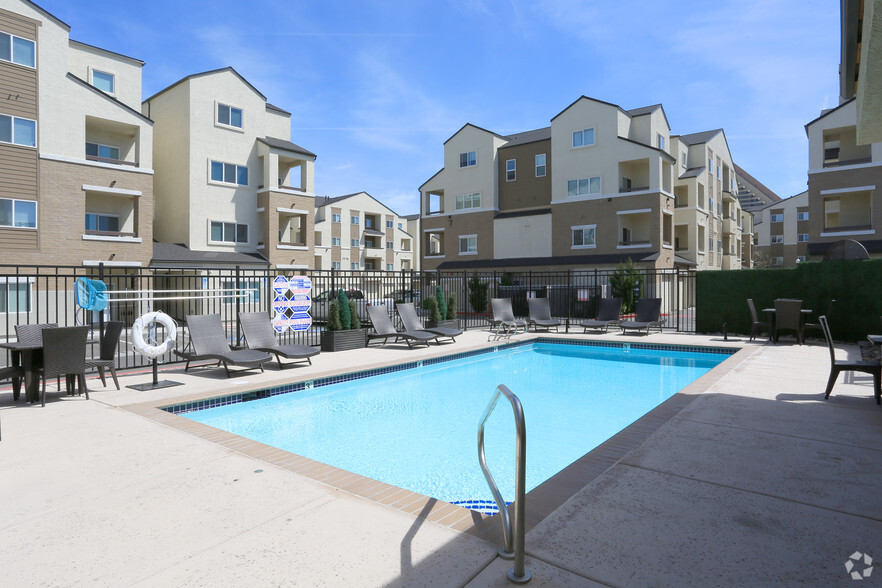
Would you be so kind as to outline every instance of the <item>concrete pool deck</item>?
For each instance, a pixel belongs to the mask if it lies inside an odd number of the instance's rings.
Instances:
[[[314,366],[222,377],[223,370],[169,370],[160,376],[186,385],[141,393],[124,386],[150,381],[150,373],[124,376],[120,392],[89,379],[91,400],[50,395],[45,408],[14,403],[8,390],[0,394],[0,575],[3,585],[208,586],[316,585],[325,586],[504,586],[511,563],[495,556],[498,544],[466,529],[469,512],[429,499],[402,506],[394,496],[369,498],[340,488],[340,477],[323,480],[287,469],[276,454],[263,459],[230,443],[194,435],[145,415],[160,405],[392,363],[486,346],[487,331],[469,331],[455,344],[415,350],[392,346],[316,356]],[[877,498],[882,482],[882,408],[874,404],[870,375],[842,374],[829,400],[822,400],[830,363],[826,346],[740,342],[745,350],[727,362],[728,371],[709,379],[701,392],[683,397],[675,412],[646,429],[637,447],[608,445],[609,467],[598,460],[590,483],[561,498],[551,512],[531,516],[531,504],[546,500],[532,493],[527,498],[527,564],[536,586],[852,584],[844,563],[855,551],[882,559],[882,509]],[[613,334],[568,337],[688,345],[716,345],[709,337],[668,333],[629,337]]]

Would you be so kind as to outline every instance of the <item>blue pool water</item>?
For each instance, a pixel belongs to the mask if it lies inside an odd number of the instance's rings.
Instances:
[[[729,356],[723,354],[576,345],[539,342],[416,368],[182,414],[187,418],[358,474],[448,502],[493,499],[478,465],[476,442],[478,423],[497,385],[505,384],[523,403],[527,434],[527,490],[534,488],[642,416]],[[513,501],[515,432],[511,407],[502,399],[488,421],[485,434],[486,457],[505,500]]]

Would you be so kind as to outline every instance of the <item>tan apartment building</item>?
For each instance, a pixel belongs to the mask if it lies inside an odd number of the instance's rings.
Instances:
[[[629,258],[646,268],[704,267],[708,268],[741,267],[744,236],[751,234],[734,193],[734,167],[721,130],[705,136],[673,137],[662,105],[627,110],[610,103],[582,96],[553,118],[549,127],[503,136],[468,123],[444,143],[444,167],[421,187],[421,257],[424,270],[484,269],[521,270],[610,268]],[[682,208],[674,206],[677,193],[681,198]],[[685,152],[688,160],[677,161]],[[678,252],[676,237],[681,239]]]
[[[755,213],[755,233],[757,266],[766,267],[794,267],[798,264],[807,260],[810,236],[810,217],[808,191],[770,204]]]
[[[153,166],[152,157],[152,121],[139,112],[142,61],[70,39],[70,26],[30,1],[0,0],[0,77],[3,81],[3,99],[0,105],[0,173],[5,178],[0,187],[0,247],[5,263],[140,267],[148,264],[152,254]],[[6,285],[6,299],[15,299],[19,293],[12,293]]]
[[[290,113],[267,102],[267,98],[231,67],[189,75],[147,99],[142,103],[142,112],[154,121],[154,136],[156,209],[154,231],[156,240],[170,245],[163,248],[165,259],[155,261],[166,263],[179,259],[197,265],[221,262],[269,265],[284,270],[312,267],[315,205],[314,182],[314,154],[290,141]]]
[[[315,257],[314,268],[321,270],[373,270],[396,271],[416,269],[414,262],[414,237],[408,230],[408,220],[395,212],[365,191],[333,198],[317,198],[316,203],[315,228]]]

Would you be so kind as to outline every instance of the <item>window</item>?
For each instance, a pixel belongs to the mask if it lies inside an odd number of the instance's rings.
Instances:
[[[546,177],[546,154],[537,154],[535,157],[535,177]]]
[[[3,142],[32,147],[36,147],[36,121],[7,115],[0,115],[0,142]]]
[[[103,159],[109,159],[119,161],[120,159],[120,151],[118,147],[100,144],[96,143],[86,142],[86,157],[95,157]]]
[[[595,141],[595,133],[594,128],[584,129],[585,130],[575,131],[572,134],[572,147],[575,148],[590,146],[594,145]]]
[[[784,241],[783,235],[771,235],[771,243],[775,244],[778,243],[783,243]]]
[[[351,262],[350,267],[351,270],[359,270],[359,263],[357,262]]]
[[[403,225],[400,221],[397,226],[399,230],[403,230]]]
[[[467,254],[477,254],[477,235],[463,235],[459,237],[459,251],[460,255]]]
[[[33,68],[35,67],[35,42],[31,40],[4,33],[0,33],[0,59]]]
[[[332,240],[332,246],[340,246],[341,244],[341,238],[337,237],[332,237],[331,242]]]
[[[210,224],[210,241],[214,242],[233,243],[248,243],[248,225],[228,222],[212,221]]]
[[[341,268],[341,262],[339,261],[333,261],[331,264],[331,269],[338,270],[342,269]]]
[[[775,214],[771,214],[770,217],[770,222],[777,223],[783,222],[783,213],[777,213]]]
[[[709,210],[713,215],[714,209],[714,201],[713,197],[710,197],[709,200]]]
[[[243,128],[243,113],[242,109],[229,106],[224,104],[218,103],[217,108],[217,123],[223,125],[239,128]]]
[[[460,168],[476,166],[476,151],[471,151],[469,152],[460,154]]]
[[[85,216],[85,231],[110,232],[120,232],[119,216],[115,215],[110,215],[98,213],[89,213],[87,212]]]
[[[687,154],[684,150],[681,154],[680,163],[680,167],[684,170],[686,169],[687,165]]]
[[[802,234],[798,234],[797,239],[798,242],[808,242],[809,240],[809,234],[807,233],[800,233]]]
[[[394,264],[392,263],[387,263],[386,266],[386,270],[389,271],[394,271]]]
[[[248,186],[248,170],[247,166],[242,166],[234,164],[215,161],[211,161],[211,181]]]
[[[601,190],[601,178],[597,176],[588,178],[575,180],[569,180],[567,186],[567,196],[577,196],[593,194],[600,194]]]
[[[359,216],[351,216],[350,219],[350,221],[352,225],[359,225],[360,223]]]
[[[360,240],[356,238],[355,239],[351,239],[350,244],[351,247],[359,247],[360,245]]]
[[[37,228],[37,201],[10,199],[0,198],[0,226],[4,227],[27,228]]]
[[[718,165],[716,169],[717,175],[717,179],[720,180],[722,179],[722,166],[720,165]]]
[[[717,247],[718,253],[722,253],[723,248],[722,247],[723,243],[721,239],[717,241]]]
[[[665,140],[664,136],[660,133],[658,133],[657,136],[657,145],[659,149],[664,150],[665,146]]]
[[[31,284],[24,281],[17,281],[17,278],[5,278],[4,283],[0,283],[0,313],[9,313],[30,312],[31,290]]]
[[[803,263],[807,261],[807,256],[797,256],[796,261],[798,263]]]
[[[227,304],[233,304],[238,300],[244,302],[255,303],[260,302],[260,282],[252,280],[240,280],[237,287],[236,280],[221,280],[221,288],[225,296],[221,298],[221,302]]]
[[[809,213],[810,212],[807,211],[803,212],[798,212],[797,215],[797,221],[808,221],[809,219]]]
[[[510,159],[506,161],[506,182],[516,181],[516,159]]]
[[[365,222],[365,227],[369,229],[375,228],[374,227],[374,222],[372,218],[367,216],[366,215]]]
[[[394,221],[390,220],[387,220],[386,223],[386,227],[389,228],[394,228]]]
[[[577,226],[571,227],[572,233],[572,249],[583,248],[592,248],[596,247],[595,236],[596,225],[587,225],[585,226]]]
[[[402,239],[401,242],[401,250],[404,251],[410,251],[410,239]]]
[[[777,266],[779,265],[783,265],[784,261],[784,257],[772,257],[772,264]]]
[[[709,237],[708,242],[708,251],[713,252],[713,238],[711,237]]]
[[[341,215],[339,214],[332,214],[332,222],[336,223],[340,223],[341,221]]]
[[[456,197],[456,210],[471,208],[480,208],[480,193],[475,193]]]
[[[712,158],[708,158],[708,172],[712,178],[713,175],[714,167]]]
[[[386,249],[389,250],[393,250],[394,248],[394,242],[390,241],[387,241],[386,244]]]
[[[364,269],[367,270],[373,270],[375,269],[373,261],[366,261]]]
[[[98,70],[91,70],[92,80],[92,86],[107,93],[112,94],[115,92],[115,75],[111,73],[105,72]]]

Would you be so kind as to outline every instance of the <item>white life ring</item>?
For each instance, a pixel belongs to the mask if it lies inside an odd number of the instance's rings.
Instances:
[[[170,351],[175,347],[177,326],[174,320],[168,315],[159,311],[144,314],[135,320],[132,329],[132,344],[135,351],[144,356],[151,358],[160,356]],[[150,345],[148,332],[148,327],[153,322],[159,323],[164,327],[166,332],[166,336],[162,343],[155,345]]]

